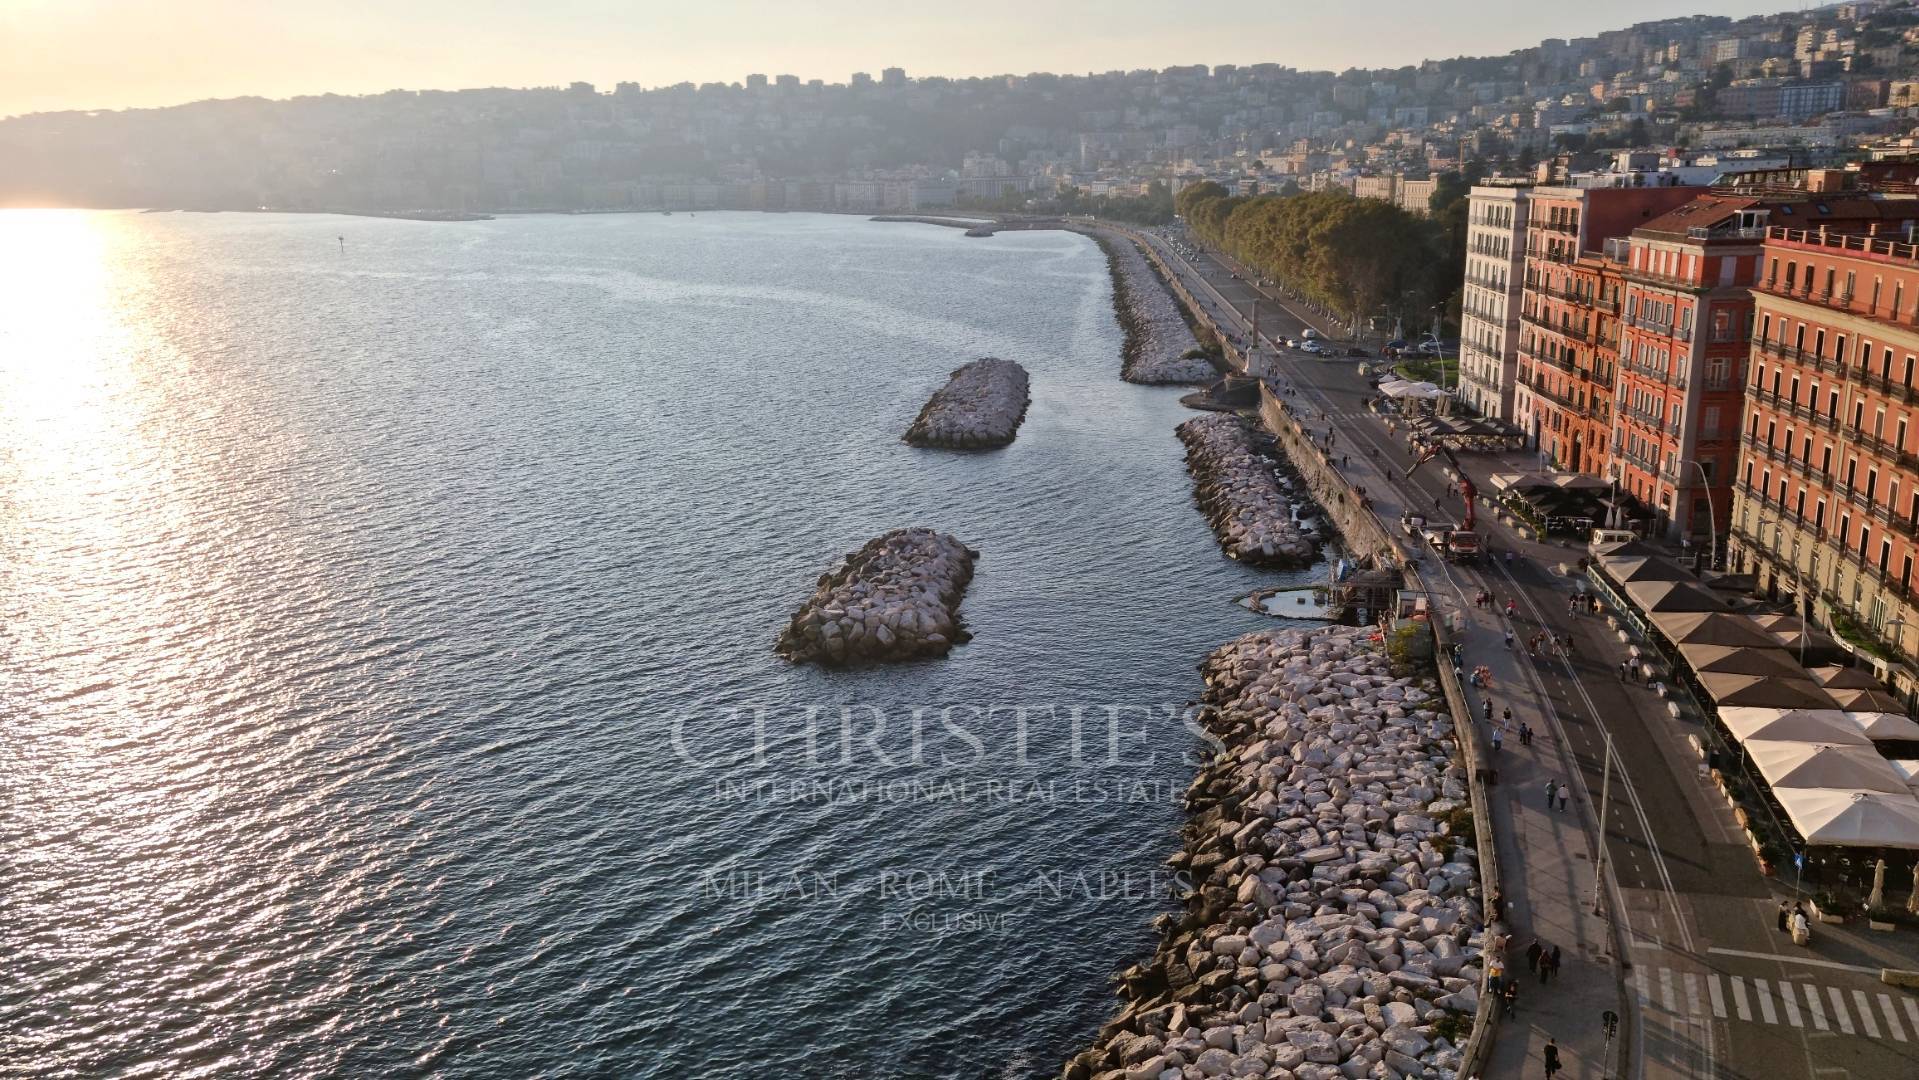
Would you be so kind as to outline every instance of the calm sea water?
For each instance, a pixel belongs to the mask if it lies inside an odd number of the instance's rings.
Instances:
[[[1229,602],[1254,584],[1278,581],[1223,560],[1192,504],[1176,438],[1178,391],[1124,385],[1104,259],[1087,239],[1049,232],[966,239],[956,230],[807,215],[531,217],[450,225],[289,215],[0,214],[0,988],[0,1062],[9,1075],[1016,1077],[1053,1069],[1111,1013],[1107,975],[1147,949],[1193,742],[1173,709],[1198,692],[1194,664],[1215,643],[1268,622]],[[963,614],[977,638],[942,662],[851,673],[790,667],[772,654],[775,633],[821,572],[879,530],[921,523],[956,533],[983,553]],[[910,450],[897,437],[950,368],[982,354],[1018,359],[1032,374],[1033,408],[1014,446],[978,456]]]

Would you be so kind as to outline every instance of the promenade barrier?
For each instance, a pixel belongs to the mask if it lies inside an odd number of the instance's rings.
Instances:
[[[1378,554],[1402,566],[1408,589],[1432,596],[1417,569],[1400,559],[1397,543],[1377,514],[1361,504],[1359,493],[1346,476],[1313,441],[1300,422],[1266,384],[1261,385],[1260,415],[1264,427],[1275,435],[1321,505],[1335,520],[1351,554]],[[1434,634],[1438,678],[1452,716],[1460,753],[1468,778],[1482,908],[1486,918],[1485,940],[1490,944],[1491,926],[1499,919],[1500,871],[1495,830],[1485,772],[1487,758],[1467,698],[1448,657],[1453,638],[1446,618],[1436,606],[1429,606],[1429,622]],[[1490,965],[1482,965],[1478,1004],[1471,1033],[1462,1049],[1461,1077],[1477,1076],[1488,1058],[1498,1024],[1498,1001],[1489,991]]]

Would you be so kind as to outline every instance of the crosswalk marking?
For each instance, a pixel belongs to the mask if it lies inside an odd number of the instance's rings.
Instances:
[[[1788,1022],[1794,1027],[1803,1027],[1793,985],[1789,982],[1781,979],[1777,985]]]
[[[1827,987],[1833,1009],[1833,1015],[1842,1033],[1848,1035],[1856,1034],[1853,1026],[1841,992],[1837,987]]]
[[[1701,972],[1659,968],[1656,977],[1648,965],[1634,967],[1633,982],[1641,1010],[1658,1010],[1685,1020],[1737,1020],[1830,1032],[1836,1026],[1839,1033],[1900,1042],[1919,1041],[1919,996],[1900,994],[1726,974],[1710,970]],[[1730,983],[1730,1004],[1725,988]]]
[[[1887,1022],[1888,1030],[1897,1041],[1904,1042],[1908,1040],[1906,1034],[1889,997],[1884,992],[1877,995]]]
[[[1851,992],[1858,1011],[1861,1025],[1869,1038],[1880,1038],[1880,1032],[1869,1003],[1864,993],[1856,989]]]
[[[1813,1019],[1816,1029],[1820,1031],[1830,1031],[1830,1026],[1825,1016],[1823,1006],[1816,987],[1808,983],[1804,988],[1807,1000],[1808,1009]]]

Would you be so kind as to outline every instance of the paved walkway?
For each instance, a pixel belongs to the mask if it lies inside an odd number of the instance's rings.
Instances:
[[[1493,700],[1495,724],[1474,715],[1485,745],[1501,727],[1492,812],[1503,874],[1500,923],[1508,938],[1507,974],[1517,985],[1515,1008],[1498,1036],[1484,1074],[1491,1077],[1543,1076],[1544,1048],[1555,1041],[1568,1080],[1609,1077],[1619,1044],[1607,1041],[1601,1019],[1603,1012],[1625,1013],[1621,967],[1611,925],[1593,909],[1598,792],[1588,792],[1534,667],[1544,661],[1527,656],[1526,639],[1541,626],[1534,604],[1501,581],[1503,568],[1447,566],[1428,556],[1422,560],[1428,580],[1445,582],[1445,595],[1433,598],[1437,611],[1456,615],[1465,673],[1482,664],[1492,669],[1490,688],[1467,691],[1473,709]],[[1350,473],[1374,500],[1376,513],[1391,529],[1403,509],[1435,517],[1434,498],[1444,487],[1436,465],[1425,465],[1414,478],[1406,479],[1407,448],[1373,415],[1332,408],[1324,398],[1315,404],[1310,387],[1288,400],[1316,431],[1336,430],[1352,449]],[[1545,982],[1526,967],[1526,949],[1535,940],[1561,951],[1559,975]],[[1574,788],[1564,810],[1546,807],[1545,784],[1570,781]],[[1480,527],[1500,551],[1523,544],[1490,521]],[[1476,608],[1472,599],[1481,588],[1492,588],[1498,604]],[[1441,511],[1457,519],[1464,507],[1456,498],[1441,501]],[[1507,620],[1502,607],[1508,596],[1518,596],[1517,619]],[[1531,746],[1523,745],[1517,729],[1522,722],[1534,732]],[[1204,295],[1212,290],[1190,278],[1189,287]],[[1503,645],[1507,628],[1516,634],[1513,649]],[[1503,712],[1512,709],[1511,727],[1506,728]],[[1378,453],[1361,457],[1368,445]]]

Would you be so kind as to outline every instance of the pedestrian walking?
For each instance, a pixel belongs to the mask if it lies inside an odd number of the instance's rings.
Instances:
[[[1512,550],[1507,550],[1504,557],[1506,565],[1509,567],[1512,566],[1514,554]]]
[[[1509,705],[1503,709],[1502,716],[1502,727],[1510,729],[1513,723],[1513,714]]]
[[[1506,614],[1509,619],[1516,617],[1516,602],[1513,598],[1509,598],[1506,604]]]
[[[1556,1042],[1549,1038],[1549,1042],[1544,1049],[1544,1064],[1547,1080],[1553,1080],[1562,1069],[1560,1057]]]
[[[1552,977],[1556,979],[1559,973],[1561,960],[1561,951],[1559,945],[1554,945],[1551,949],[1548,959],[1549,963],[1549,970]]]
[[[1788,923],[1789,915],[1789,905],[1782,900],[1778,906],[1777,915],[1777,929],[1781,932],[1787,932],[1789,929]]]
[[[1563,813],[1567,808],[1569,800],[1569,785],[1562,784],[1559,788],[1557,795],[1557,807],[1558,811]]]
[[[1530,747],[1533,733],[1533,731],[1528,724],[1521,722],[1519,732],[1523,747]]]
[[[1619,665],[1619,676],[1621,683],[1628,682],[1630,669],[1630,662],[1626,660],[1622,660]]]
[[[1502,995],[1505,1016],[1510,1019],[1516,1016],[1517,980],[1506,982]]]
[[[1545,950],[1540,941],[1536,937],[1529,945],[1525,952],[1529,972],[1537,971],[1540,959]]]
[[[1493,704],[1490,698],[1486,698],[1483,702],[1482,710],[1485,721],[1491,723],[1493,716]]]
[[[1549,778],[1545,785],[1546,806],[1551,810],[1558,786],[1557,780],[1553,778]]]
[[[1509,651],[1513,650],[1514,644],[1514,633],[1510,628],[1505,631],[1504,636],[1505,644]]]

